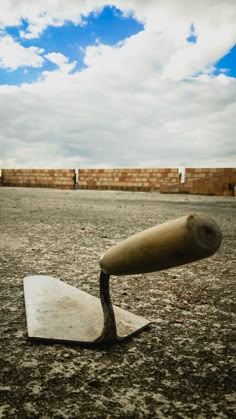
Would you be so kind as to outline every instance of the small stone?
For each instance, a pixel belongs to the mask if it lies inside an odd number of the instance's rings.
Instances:
[[[63,355],[64,358],[69,358],[70,356],[70,354],[68,353],[66,353],[64,354]]]
[[[184,320],[182,319],[175,319],[174,321],[177,323],[184,323]]]

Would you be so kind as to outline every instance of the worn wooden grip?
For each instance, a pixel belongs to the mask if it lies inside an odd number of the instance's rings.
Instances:
[[[192,214],[162,224],[133,235],[109,249],[101,258],[99,262],[102,271],[109,274],[116,275],[123,275],[144,273],[162,270],[178,266],[211,256],[219,248],[222,238],[222,234],[220,229],[213,219],[203,215],[197,214]]]

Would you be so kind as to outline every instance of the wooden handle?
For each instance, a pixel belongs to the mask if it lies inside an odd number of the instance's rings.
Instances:
[[[162,270],[178,266],[211,256],[219,248],[222,238],[222,234],[220,229],[213,219],[203,215],[196,214],[192,214],[162,224],[133,235],[109,249],[101,258],[99,262],[102,272],[114,275],[123,275],[144,273]]]

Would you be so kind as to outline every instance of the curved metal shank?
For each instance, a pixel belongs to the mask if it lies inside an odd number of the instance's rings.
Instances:
[[[101,271],[100,276],[100,297],[103,313],[104,319],[104,323],[102,333],[100,337],[95,342],[110,342],[118,339],[117,334],[117,329],[115,316],[113,307],[110,296],[109,287],[109,283],[110,275]]]

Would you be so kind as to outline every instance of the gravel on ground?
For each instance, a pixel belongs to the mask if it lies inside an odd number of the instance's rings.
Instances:
[[[68,191],[45,189],[1,187],[0,192],[0,311],[1,344],[0,353],[0,418],[7,418],[175,418],[235,418],[236,412],[236,321],[236,280],[236,198],[226,197],[179,195],[163,195],[156,193],[105,191]],[[150,327],[128,341],[101,349],[62,344],[38,344],[28,340],[27,333],[23,289],[23,277],[39,274],[54,276],[93,295],[98,296],[99,258],[106,249],[132,234],[166,221],[188,214],[194,212],[204,213],[214,218],[223,231],[223,242],[217,253],[210,258],[180,267],[154,273],[111,278],[112,297],[114,304],[153,321]]]

